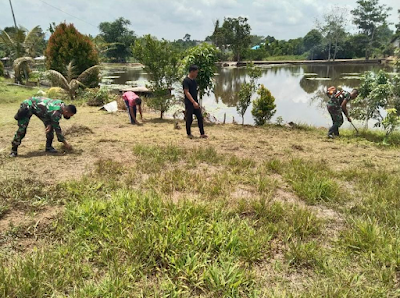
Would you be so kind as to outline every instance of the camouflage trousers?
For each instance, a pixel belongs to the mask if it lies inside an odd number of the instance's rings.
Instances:
[[[344,121],[342,110],[340,107],[333,105],[328,105],[328,110],[331,116],[333,122],[333,126],[329,129],[328,135],[332,135],[339,136],[339,128],[343,125]]]
[[[12,148],[16,150],[21,143],[26,134],[29,123],[31,118],[33,114],[28,105],[27,105],[23,103],[18,113],[16,116],[16,120],[18,121],[18,129],[15,134],[14,138],[12,142]],[[52,128],[46,135],[47,142],[46,143],[46,147],[50,147],[52,144],[54,137],[54,129]],[[45,127],[52,124],[47,122],[40,118],[39,119],[44,123]],[[23,116],[18,117],[17,115],[18,115],[21,110],[24,110]]]

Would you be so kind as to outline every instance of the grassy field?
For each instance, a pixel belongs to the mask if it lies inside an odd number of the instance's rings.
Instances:
[[[365,131],[359,138],[347,131],[340,140],[326,140],[325,131],[301,126],[294,128],[268,126],[261,128],[232,125],[208,125],[209,140],[187,139],[183,129],[176,130],[172,121],[155,119],[155,115],[145,113],[146,121],[142,127],[131,126],[125,113],[107,114],[95,108],[80,106],[76,117],[61,124],[75,151],[51,156],[44,154],[45,136],[42,122],[33,118],[17,159],[8,159],[10,143],[16,128],[13,118],[21,100],[38,91],[6,86],[2,83],[0,90],[0,297],[400,297],[400,176],[398,135],[392,139],[393,146],[381,146],[382,135]]]
[[[263,60],[267,61],[288,61],[303,60],[307,60],[308,54],[303,54],[305,55],[292,55],[274,56],[268,57]]]

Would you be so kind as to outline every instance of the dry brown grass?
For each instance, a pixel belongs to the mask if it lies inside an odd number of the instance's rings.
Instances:
[[[20,158],[13,160],[7,158],[10,148],[10,143],[17,127],[15,121],[12,117],[17,109],[19,104],[8,104],[1,109],[0,122],[1,131],[0,140],[1,164],[0,177],[18,177],[23,178],[35,176],[47,181],[57,182],[78,177],[91,170],[96,160],[103,159],[111,159],[117,161],[133,163],[135,159],[132,153],[132,149],[135,144],[158,145],[170,144],[189,149],[212,145],[218,152],[233,154],[239,157],[248,157],[260,161],[272,158],[286,160],[293,158],[300,158],[324,163],[334,170],[341,170],[360,167],[372,162],[379,167],[392,171],[397,171],[400,167],[392,161],[400,157],[399,151],[392,149],[380,149],[373,144],[342,141],[330,141],[326,139],[323,132],[313,131],[305,131],[274,127],[261,128],[232,125],[215,125],[207,126],[206,130],[210,137],[207,141],[198,139],[190,140],[186,138],[184,130],[173,130],[173,120],[159,121],[154,114],[145,114],[146,119],[144,125],[140,127],[129,124],[129,120],[126,114],[122,112],[108,114],[95,108],[83,107],[79,108],[78,114],[69,121],[63,120],[60,124],[66,132],[74,132],[67,138],[75,149],[71,153],[52,156],[43,153],[45,138],[43,124],[33,116],[29,127],[27,135],[19,149]],[[85,128],[84,133],[80,134],[81,130],[75,128]],[[193,126],[193,131],[197,134],[197,128]]]

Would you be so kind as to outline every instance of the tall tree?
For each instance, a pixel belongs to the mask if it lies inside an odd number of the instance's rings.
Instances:
[[[107,44],[112,44],[116,47],[111,49],[106,52],[106,56],[112,61],[119,62],[126,62],[127,58],[131,56],[131,47],[134,43],[136,38],[134,31],[130,30],[128,26],[132,23],[126,19],[121,17],[113,22],[104,22],[100,23],[99,28],[101,32],[100,35]]]
[[[303,40],[304,50],[310,52],[310,57],[312,61],[314,58],[314,53],[319,46],[321,45],[323,38],[322,34],[316,29],[314,29],[309,32],[306,35]]]
[[[242,58],[249,47],[251,43],[251,28],[248,22],[248,18],[239,17],[237,18],[225,18],[222,27],[219,27],[219,21],[216,22],[214,32],[212,36],[212,40],[217,47],[227,49],[225,48],[230,48],[233,52],[235,60],[238,61]]]
[[[214,31],[211,37],[210,38],[214,45],[218,48],[222,50],[225,50],[226,48],[225,33],[224,35],[223,28],[220,27],[220,22],[221,21],[217,20],[214,25]]]
[[[352,11],[354,18],[353,22],[359,29],[361,34],[365,35],[368,41],[365,48],[365,58],[368,60],[370,57],[374,44],[378,37],[377,31],[379,27],[385,24],[389,14],[388,14],[391,8],[384,5],[380,5],[379,0],[357,0],[358,7]]]
[[[397,28],[396,33],[398,35],[400,35],[400,19],[397,25],[396,23],[396,30]],[[400,18],[400,8],[398,11],[399,15],[399,20]]]
[[[61,23],[56,27],[54,32],[50,37],[46,51],[46,63],[48,69],[55,70],[63,74],[67,73],[66,64],[67,66],[72,61],[78,74],[82,73],[89,68],[98,64],[99,63],[98,54],[94,47],[94,46],[89,37],[80,33],[72,24]],[[98,74],[93,73],[93,76],[88,81],[88,85],[97,85],[98,81]]]
[[[346,8],[337,7],[333,7],[329,12],[324,15],[322,23],[318,23],[318,27],[325,39],[328,52],[328,60],[334,59],[335,61],[337,53],[339,50],[339,44],[343,42],[346,36],[346,27],[348,23],[348,14]]]

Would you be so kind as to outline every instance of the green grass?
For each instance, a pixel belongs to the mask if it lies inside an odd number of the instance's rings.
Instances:
[[[24,210],[28,212],[33,211],[37,211],[43,208],[43,206],[59,203],[63,200],[61,189],[56,186],[46,184],[38,180],[30,179],[22,180],[24,179],[10,179],[0,181],[0,220],[11,208],[15,209]]]
[[[7,86],[13,82],[10,80],[2,80],[4,81],[0,81],[0,103],[2,104],[9,103],[22,102],[22,101],[31,97],[37,93],[40,89],[38,88],[26,88],[22,86]]]
[[[303,60],[307,60],[307,54],[303,54],[305,55],[295,55],[277,56],[273,56],[265,58],[263,59],[266,61],[286,61]]]
[[[376,129],[374,130],[370,130],[360,129],[358,135],[355,135],[354,130],[344,130],[342,134],[345,139],[353,139],[357,141],[365,140],[366,141],[380,146],[395,147],[400,146],[400,132],[396,131],[391,134],[387,137],[385,132],[381,130]]]
[[[299,197],[309,204],[316,204],[322,202],[336,204],[342,202],[346,197],[346,193],[340,187],[336,181],[332,179],[334,174],[327,170],[326,171],[326,166],[322,164],[312,163],[301,160],[293,160],[286,166],[284,175]]]
[[[39,212],[43,206],[64,205],[63,212],[49,226],[41,227],[41,239],[45,243],[37,249],[20,252],[11,249],[22,239],[31,239],[39,236],[23,226],[10,226],[5,233],[0,233],[0,297],[313,297],[397,297],[400,264],[399,237],[399,176],[397,172],[390,172],[373,168],[333,171],[325,163],[299,159],[289,161],[274,159],[260,161],[221,153],[211,146],[199,149],[183,148],[172,144],[160,146],[140,144],[132,149],[135,167],[112,160],[98,160],[89,174],[76,180],[50,185],[31,180],[0,180],[1,215],[12,210]],[[341,218],[326,218],[318,212],[322,208],[334,208]],[[292,201],[288,202],[279,197],[280,190],[293,196]],[[342,188],[349,183],[355,189],[350,193]],[[8,241],[15,241],[15,245],[1,246]]]

